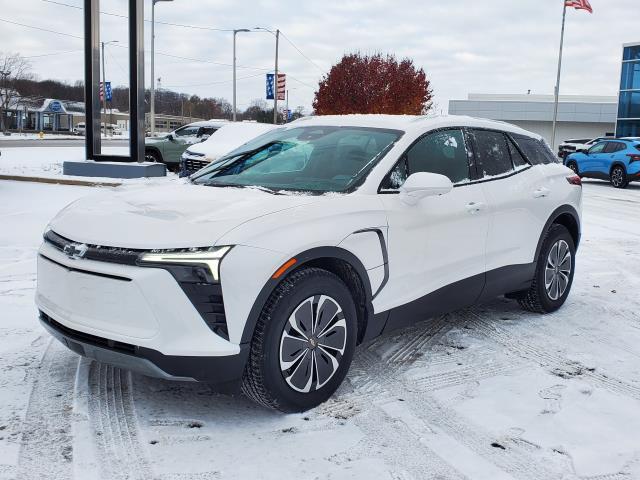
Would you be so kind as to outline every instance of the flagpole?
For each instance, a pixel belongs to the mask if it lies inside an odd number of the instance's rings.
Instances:
[[[566,14],[567,9],[566,0],[562,0],[564,4],[563,10],[562,23],[560,43],[558,63],[557,79],[556,82],[554,96],[554,111],[552,133],[552,138],[551,147],[555,149],[556,132],[557,124],[558,109],[559,97],[559,92],[561,75],[563,48]]]

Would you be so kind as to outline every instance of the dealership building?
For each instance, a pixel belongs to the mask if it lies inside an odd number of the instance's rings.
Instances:
[[[640,43],[625,44],[623,47],[623,58],[618,110],[617,129],[617,136],[622,137],[629,136],[640,137]]]
[[[467,100],[450,100],[449,105],[449,114],[466,115],[508,122],[541,135],[551,144],[554,109],[554,95],[531,95],[469,94]],[[559,99],[557,129],[555,150],[562,141],[573,138],[593,138],[601,136],[611,136],[615,134],[618,105],[618,98],[614,96],[589,96],[561,95]],[[640,82],[640,74],[637,81]]]

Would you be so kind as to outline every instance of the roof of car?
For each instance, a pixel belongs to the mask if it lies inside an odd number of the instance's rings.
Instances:
[[[493,129],[526,135],[538,139],[543,138],[538,135],[511,124],[499,121],[465,116],[450,115],[424,116],[400,115],[364,115],[356,114],[354,115],[335,115],[303,117],[289,124],[291,126],[352,126],[401,130],[407,132],[431,130],[446,127],[472,127]]]
[[[220,120],[214,119],[216,120],[208,120],[193,122],[185,126],[189,126],[206,127],[208,126],[213,127],[220,127],[225,124],[230,123],[228,120]]]

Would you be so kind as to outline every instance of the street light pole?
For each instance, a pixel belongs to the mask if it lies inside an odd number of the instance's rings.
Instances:
[[[162,1],[174,1],[172,0],[152,0],[152,9],[151,32],[151,70],[150,77],[151,75],[150,98],[150,131],[152,137],[155,132],[155,67],[154,63],[155,57],[155,3]]]
[[[250,29],[234,29],[233,32],[233,122],[236,122],[237,118],[236,93],[237,88],[236,85],[236,37],[237,33],[246,32],[250,32]]]

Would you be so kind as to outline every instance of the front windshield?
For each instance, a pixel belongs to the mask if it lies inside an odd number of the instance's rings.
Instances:
[[[194,183],[212,186],[255,186],[275,190],[290,190],[322,193],[348,191],[359,183],[401,136],[403,132],[396,130],[373,128],[325,126],[307,126],[274,130],[253,140],[196,173],[191,178]]]

